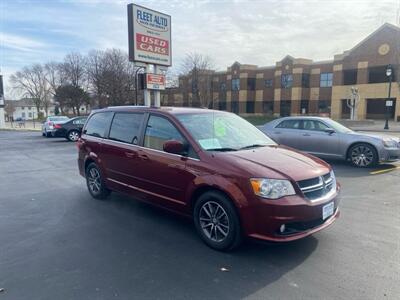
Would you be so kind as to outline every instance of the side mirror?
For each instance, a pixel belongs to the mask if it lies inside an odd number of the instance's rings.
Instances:
[[[186,155],[187,146],[182,143],[181,141],[173,140],[167,140],[163,145],[163,150],[166,152],[179,155]]]
[[[335,130],[332,128],[326,128],[324,131],[329,134],[331,135],[331,134],[335,133]]]

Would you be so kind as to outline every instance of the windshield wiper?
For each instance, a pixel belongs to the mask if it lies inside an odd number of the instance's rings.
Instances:
[[[209,151],[218,151],[222,152],[233,151],[237,151],[237,149],[233,148],[226,147],[222,148],[211,148],[206,150]]]
[[[254,144],[252,145],[245,146],[240,148],[239,150],[252,149],[250,148],[264,147],[268,145],[262,144]]]

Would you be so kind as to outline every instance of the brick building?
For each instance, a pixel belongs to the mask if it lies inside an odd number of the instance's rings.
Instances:
[[[386,23],[379,28],[350,50],[334,56],[333,60],[325,61],[312,61],[311,59],[295,58],[288,55],[273,66],[261,67],[236,62],[225,71],[219,72],[210,71],[204,80],[203,85],[210,86],[212,96],[209,103],[205,105],[193,100],[193,83],[188,76],[179,78],[179,87],[166,90],[162,95],[162,105],[187,106],[205,106],[242,114],[263,113],[283,116],[288,115],[310,114],[315,115],[328,115],[336,119],[349,118],[349,110],[346,104],[346,99],[350,98],[352,86],[358,88],[360,100],[357,113],[359,119],[379,119],[385,117],[385,103],[388,96],[388,78],[386,74],[387,65],[391,64],[394,70],[392,80],[391,99],[395,103],[389,112],[391,118],[400,121],[400,85],[399,81],[400,61],[400,28],[396,26]]]

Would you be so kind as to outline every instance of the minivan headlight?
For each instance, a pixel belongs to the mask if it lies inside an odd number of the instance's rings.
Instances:
[[[250,180],[254,193],[259,196],[264,198],[273,199],[277,199],[283,197],[283,196],[294,195],[296,194],[294,189],[290,181],[286,180],[275,179],[259,178],[252,178]]]

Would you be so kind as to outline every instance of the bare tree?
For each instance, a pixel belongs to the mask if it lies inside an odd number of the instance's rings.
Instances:
[[[49,105],[51,90],[51,88],[46,77],[46,73],[42,65],[38,64],[29,67],[25,67],[20,71],[17,72],[10,77],[10,80],[14,88],[20,90],[23,96],[32,98],[34,105],[39,113],[41,107],[45,108],[47,115],[47,110]]]
[[[63,76],[63,80],[67,83],[71,84],[75,87],[82,87],[83,89],[87,89],[87,85],[88,83],[87,78],[86,65],[87,61],[85,57],[79,53],[75,52],[66,55],[63,62],[60,66],[60,71]]]
[[[97,99],[100,106],[113,105],[120,105],[132,103],[134,98],[135,82],[134,74],[135,72],[135,68],[133,64],[129,62],[127,53],[124,52],[118,49],[109,49],[105,51],[91,51],[88,56],[88,76],[91,90]]]
[[[198,105],[204,107],[208,107],[213,103],[212,98],[213,94],[212,87],[212,75],[214,72],[214,64],[212,60],[209,56],[196,53],[190,53],[186,55],[181,66],[181,76],[187,77],[189,82],[191,85],[191,89],[194,105]]]

